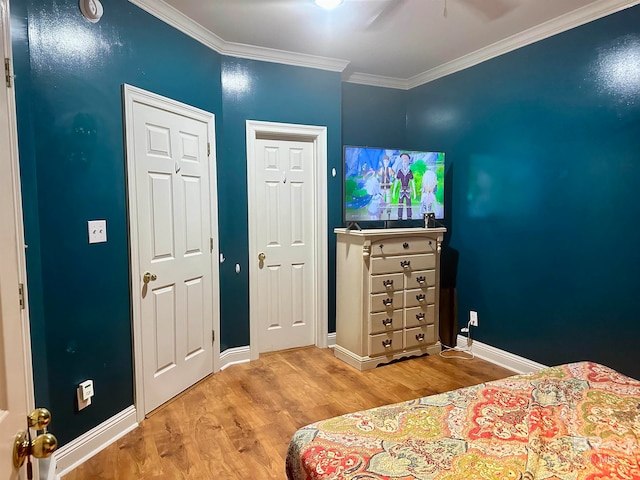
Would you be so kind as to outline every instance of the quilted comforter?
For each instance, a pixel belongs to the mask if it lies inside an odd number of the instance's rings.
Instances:
[[[640,480],[640,382],[599,364],[582,362],[549,368],[532,374],[521,375],[406,402],[345,415],[312,424],[297,431],[290,442],[286,463],[287,476],[291,480],[411,480],[452,480],[456,479],[489,480],[583,480]]]

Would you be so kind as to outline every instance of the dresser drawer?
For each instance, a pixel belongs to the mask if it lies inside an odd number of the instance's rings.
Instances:
[[[436,264],[436,258],[435,254],[421,254],[417,255],[405,256],[388,257],[372,258],[370,266],[372,275],[402,272],[408,273],[414,271],[434,269]]]
[[[370,290],[372,294],[379,293],[397,290],[402,290],[404,287],[404,273],[394,273],[396,274],[378,275],[370,276],[371,288]]]
[[[404,341],[405,349],[409,349],[422,346],[427,346],[436,343],[435,325],[426,325],[428,326],[411,328],[404,330]]]
[[[389,256],[406,254],[427,253],[431,253],[435,251],[436,240],[432,239],[424,238],[406,237],[408,238],[399,238],[378,240],[371,243],[371,256]]]
[[[426,289],[413,289],[404,291],[405,296],[404,303],[405,307],[409,307],[424,306],[435,303],[435,287],[429,287]]]
[[[399,350],[402,350],[403,346],[403,330],[396,331],[369,336],[369,356],[378,356]]]
[[[405,311],[405,321],[404,326],[407,328],[419,326],[431,325],[435,323],[435,305],[431,304],[421,307],[417,307],[407,308]]]
[[[370,313],[379,312],[386,312],[390,313],[394,310],[403,308],[403,291],[396,291],[392,292],[377,294],[372,294],[370,297]]]
[[[410,271],[405,274],[406,282],[406,288],[409,289],[419,288],[424,289],[431,286],[435,286],[436,280],[435,270],[429,270],[425,271]]]
[[[392,331],[404,328],[403,327],[403,310],[395,310],[391,312],[384,312],[374,313],[370,315],[369,320],[368,333],[373,334]]]

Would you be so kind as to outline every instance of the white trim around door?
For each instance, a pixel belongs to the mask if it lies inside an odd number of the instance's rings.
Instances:
[[[15,433],[26,429],[25,417],[34,407],[34,390],[30,324],[27,306],[28,302],[24,229],[18,145],[18,134],[11,36],[10,0],[0,0],[0,50],[5,61],[6,70],[4,91],[0,93],[0,137],[2,148],[0,156],[0,350],[4,358],[0,366],[0,433],[5,443],[0,447],[0,473],[14,478],[17,474],[11,462]],[[33,463],[35,475],[39,475],[38,462]],[[55,410],[51,415],[55,422]],[[22,285],[22,299],[19,295]]]
[[[256,245],[257,231],[253,220],[258,214],[255,193],[255,175],[251,167],[256,162],[256,141],[260,138],[276,138],[284,140],[308,141],[313,143],[315,164],[314,175],[314,203],[308,207],[309,214],[314,216],[316,228],[314,241],[315,245],[314,258],[316,275],[314,280],[315,290],[313,301],[313,309],[315,317],[315,346],[326,349],[328,326],[328,243],[327,190],[327,127],[246,120],[247,162],[249,257],[250,321],[250,357],[252,361],[259,358],[258,336],[259,326],[259,315],[256,296],[258,265],[254,260],[258,254]]]
[[[194,107],[138,88],[124,83],[123,87],[127,165],[127,184],[129,217],[131,290],[134,355],[135,395],[135,404],[138,422],[143,421],[145,414],[144,404],[143,357],[141,341],[142,337],[141,316],[141,297],[134,293],[139,291],[142,274],[139,265],[139,228],[135,221],[137,217],[137,208],[135,198],[136,175],[135,171],[133,138],[134,132],[133,112],[134,104],[138,103],[180,114],[206,123],[210,145],[209,166],[209,178],[211,197],[211,256],[213,319],[213,329],[216,333],[213,342],[213,364],[212,369],[214,373],[220,370],[220,320],[218,247],[219,243],[217,230],[218,218],[216,169],[215,119],[212,113]]]

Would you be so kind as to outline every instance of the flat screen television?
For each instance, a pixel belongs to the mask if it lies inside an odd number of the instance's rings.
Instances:
[[[373,221],[423,220],[425,214],[434,213],[436,219],[444,219],[444,192],[445,154],[441,152],[420,151],[356,146],[344,146],[344,218],[345,224]]]

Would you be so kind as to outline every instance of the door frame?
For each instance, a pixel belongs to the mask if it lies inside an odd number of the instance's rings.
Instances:
[[[6,398],[8,411],[28,413],[35,405],[30,323],[28,304],[24,226],[20,177],[15,90],[15,82],[12,87],[3,86],[7,112],[2,112],[2,123],[6,122],[9,138],[9,147],[0,153],[0,197],[2,232],[0,236],[0,318],[0,339],[4,356],[5,377]],[[0,19],[4,49],[1,54],[10,61],[10,77],[14,79],[10,29],[9,0],[0,0]],[[23,284],[23,308],[19,307],[18,284]],[[18,428],[25,430],[27,425],[20,419]],[[34,474],[38,475],[38,462],[33,462]],[[14,445],[3,445],[2,452]],[[17,383],[21,384],[19,390],[15,388]]]
[[[132,325],[134,356],[134,398],[137,422],[141,422],[145,418],[142,343],[142,304],[140,296],[136,294],[140,289],[142,274],[139,267],[139,240],[137,220],[136,186],[133,109],[135,103],[140,103],[198,120],[206,123],[210,146],[209,163],[209,182],[211,202],[211,230],[209,234],[212,239],[211,252],[212,295],[213,329],[216,333],[213,343],[213,359],[212,372],[217,372],[220,368],[220,307],[218,250],[219,252],[216,164],[215,119],[214,114],[151,92],[123,83],[126,163],[130,257],[129,262],[131,276],[130,285],[132,308]]]
[[[256,259],[258,254],[257,241],[257,228],[254,220],[258,214],[255,186],[255,174],[252,166],[256,163],[257,149],[256,141],[260,138],[276,138],[280,140],[303,141],[313,144],[314,158],[313,207],[311,211],[314,216],[315,231],[313,256],[315,267],[313,306],[315,327],[315,345],[320,348],[326,348],[328,335],[328,262],[327,165],[327,127],[321,126],[305,125],[246,120],[247,169],[248,217],[249,251],[249,305],[250,327],[250,360],[259,359],[258,337],[259,333],[259,319],[257,291],[259,273]]]

